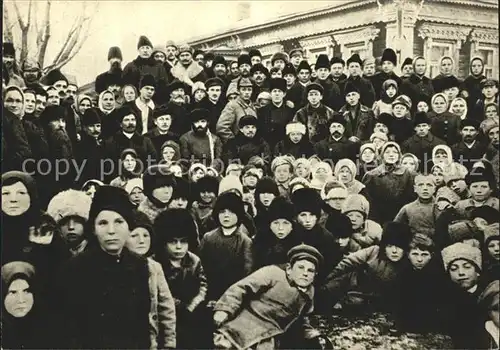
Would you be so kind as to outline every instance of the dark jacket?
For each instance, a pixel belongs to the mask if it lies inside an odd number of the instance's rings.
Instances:
[[[354,162],[356,159],[358,148],[359,148],[357,144],[349,140],[344,135],[339,141],[335,141],[331,136],[314,145],[315,154],[322,160],[329,159],[335,164],[338,160],[346,158],[350,159]]]
[[[344,105],[339,112],[339,113],[343,115],[346,122],[344,135],[349,138],[349,137],[354,136],[358,137],[360,141],[364,141],[368,140],[373,130],[374,124],[374,118],[372,110],[367,107],[363,105],[358,104],[355,109],[354,117],[349,109],[348,105]]]
[[[344,97],[338,85],[330,77],[325,80],[321,80],[318,78],[314,80],[315,83],[319,83],[323,88],[324,90],[322,102],[327,106],[331,108],[335,111],[339,111],[343,105],[345,101]]]
[[[469,75],[463,82],[461,90],[467,94],[467,99],[468,111],[472,111],[477,100],[482,98],[481,81],[487,78],[482,74],[478,76]]]
[[[393,72],[389,74],[382,72],[378,72],[374,77],[372,81],[373,83],[373,87],[375,91],[375,96],[377,100],[381,98],[382,92],[382,86],[385,81],[390,79],[396,81],[398,85],[398,89],[402,84],[402,79]]]
[[[457,162],[463,165],[470,171],[474,163],[484,158],[491,160],[498,151],[489,144],[476,140],[471,148],[467,147],[463,140],[456,144],[451,147],[453,155],[453,159]]]
[[[217,122],[216,129],[217,134],[222,140],[225,143],[230,139],[235,137],[239,130],[238,124],[241,118],[246,115],[252,115],[257,117],[257,113],[256,109],[252,103],[247,103],[239,97],[234,100],[227,103],[227,104],[221,113],[220,117]]]
[[[150,139],[146,137],[139,135],[136,132],[130,139],[121,132],[119,132],[104,142],[105,152],[107,157],[115,162],[117,162],[120,158],[121,153],[127,148],[131,148],[135,150],[143,164],[146,165],[149,157],[153,161],[157,161],[157,156],[156,151]]]
[[[150,139],[156,151],[158,158],[158,159],[162,159],[162,152],[161,148],[164,143],[168,141],[173,141],[177,143],[179,142],[179,135],[177,135],[172,132],[168,131],[167,134],[160,134],[157,128],[158,127],[154,127],[144,135],[146,137]]]
[[[440,74],[433,78],[432,81],[433,86],[435,94],[436,93],[440,93],[444,91],[445,89],[443,83],[447,78],[449,76],[444,76],[444,75],[440,73]]]
[[[128,103],[128,104],[136,117],[137,123],[137,127],[136,132],[141,135],[143,134],[144,124],[143,126],[142,116],[142,112],[139,108],[136,103],[136,101],[133,101]],[[148,132],[152,130],[155,127],[153,115],[153,109],[149,107],[148,108],[147,128]]]
[[[409,139],[414,133],[414,128],[412,120],[408,119],[404,117],[400,118],[393,117],[389,126],[389,136],[390,134],[396,143],[401,144],[405,141]]]
[[[175,134],[180,136],[187,132],[191,129],[191,122],[189,118],[189,113],[187,104],[179,104],[169,101],[167,105],[167,110],[171,113],[172,117],[172,124],[169,131]]]
[[[2,118],[2,172],[6,172],[10,170],[22,170],[22,165],[24,160],[29,159],[33,157],[26,133],[22,123],[20,119],[6,109],[3,109]]]
[[[287,90],[286,93],[284,100],[287,101],[291,101],[294,105],[293,109],[294,113],[307,104],[307,97],[305,94],[305,86],[301,84],[301,83],[297,81],[294,85]]]
[[[270,162],[271,150],[267,142],[263,138],[256,136],[251,139],[247,138],[242,133],[238,133],[235,138],[231,139],[224,145],[223,154],[223,158],[226,164],[230,164],[228,162],[232,160],[239,159],[243,164],[247,164],[252,156],[258,156]]]
[[[287,106],[284,100],[279,108],[271,102],[270,104],[258,110],[257,114],[259,121],[259,133],[268,143],[272,149],[273,149],[276,144],[286,138],[286,125],[293,120],[294,115],[293,113],[293,109]]]
[[[83,185],[87,180],[96,179],[103,181],[104,169],[102,167],[101,163],[105,157],[104,141],[96,139],[83,132],[80,140],[75,151],[75,156],[80,168],[84,165],[83,170],[79,183]]]
[[[329,121],[333,118],[336,113],[333,109],[321,103],[318,108],[314,108],[308,103],[306,106],[297,111],[295,115],[293,120],[300,122],[306,126],[306,135],[313,144],[322,140],[329,136]]]
[[[22,122],[27,138],[30,147],[32,151],[32,155],[35,160],[45,159],[49,157],[49,147],[43,130],[36,122],[35,117],[30,118],[26,116],[22,119]]]
[[[403,79],[402,83],[398,90],[400,94],[408,96],[412,102],[412,112],[415,112],[419,100],[424,100],[430,102],[432,97],[434,94],[434,88],[432,84],[432,80],[425,76],[421,77],[413,73],[409,78]]]
[[[131,84],[139,91],[141,78],[146,75],[151,75],[155,78],[156,88],[154,99],[158,104],[162,104],[166,102],[166,88],[168,80],[166,71],[163,65],[155,61],[153,57],[146,59],[144,59],[138,56],[137,58],[127,64],[124,68],[122,77],[124,85]]]
[[[206,161],[209,165],[216,159],[220,159],[222,155],[222,143],[220,139],[217,135],[205,133],[204,135],[199,135],[191,130],[180,137],[180,142],[179,140],[181,156],[184,159],[189,159],[193,158],[200,161]],[[211,153],[211,149],[213,149],[214,159],[212,159]],[[212,147],[210,144],[211,141]]]
[[[438,138],[429,132],[427,136],[422,138],[415,134],[404,142],[403,141],[402,148],[402,152],[414,154],[421,162],[421,167],[426,163],[430,164],[432,160],[432,151],[434,147],[438,145],[442,145],[446,144],[445,141]],[[429,171],[431,165],[429,165]]]
[[[375,91],[371,81],[367,79],[362,77],[358,77],[350,76],[345,81],[344,87],[349,83],[354,85],[358,89],[360,93],[360,103],[365,106],[373,106],[376,99],[375,95]]]
[[[120,68],[115,71],[117,72],[112,72],[111,69],[98,75],[95,80],[95,92],[98,94],[106,90],[110,81],[117,81],[121,80],[121,77],[124,71]],[[119,77],[113,76],[119,73]]]
[[[309,141],[305,136],[299,143],[295,144],[291,141],[289,137],[288,137],[283,140],[277,143],[274,149],[273,153],[274,157],[282,155],[292,155],[295,159],[302,158],[307,158],[311,157],[314,153],[313,145]]]
[[[290,249],[301,243],[301,238],[295,228],[288,236],[283,239],[278,239],[269,227],[265,230],[258,231],[256,235],[253,239],[253,243],[252,247],[254,260],[254,269],[256,270],[262,267],[270,265],[280,265],[284,267],[288,261],[287,254]]]
[[[450,146],[460,141],[460,118],[447,111],[439,115],[434,112],[429,112],[429,117],[431,121],[431,130],[432,134],[439,138],[444,140]]]
[[[206,97],[199,102],[192,105],[192,109],[202,108],[208,110],[209,114],[208,118],[209,126],[210,131],[215,134],[216,130],[216,126],[219,118],[222,112],[226,105],[225,97],[221,94],[217,103],[215,104]]]

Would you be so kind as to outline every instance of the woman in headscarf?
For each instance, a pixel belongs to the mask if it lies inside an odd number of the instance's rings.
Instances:
[[[360,181],[356,180],[357,174],[357,169],[356,164],[351,160],[346,158],[338,161],[335,166],[334,170],[334,174],[337,179],[345,185],[348,192],[348,194],[360,194],[366,197],[366,193],[365,186]]]
[[[444,85],[445,80],[450,77],[454,77],[455,63],[453,58],[449,56],[444,56],[440,58],[439,65],[440,73],[436,77],[432,79],[432,84],[435,92],[440,93],[445,90]]]
[[[120,167],[118,176],[110,182],[111,186],[119,187],[125,189],[129,180],[141,177],[141,163],[135,150],[131,148],[129,148],[122,151],[119,164]]]
[[[463,120],[467,118],[468,112],[467,103],[464,98],[460,97],[456,97],[450,104],[450,106],[449,111],[460,118],[460,120]]]
[[[108,90],[104,90],[99,96],[98,101],[98,107],[101,113],[101,135],[104,140],[113,135],[120,130],[118,119],[115,115],[114,111],[117,111],[116,106],[114,93]]]
[[[322,190],[325,184],[328,180],[332,178],[333,174],[332,167],[327,163],[322,161],[312,166],[311,174],[312,178],[310,185],[310,187],[318,191],[318,194]]]
[[[445,141],[450,146],[460,141],[460,118],[450,112],[449,113],[448,99],[444,93],[437,93],[432,97],[431,102],[432,112],[427,113],[431,121],[431,133],[435,136]]]

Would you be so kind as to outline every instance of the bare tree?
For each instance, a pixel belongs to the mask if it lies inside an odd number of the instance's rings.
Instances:
[[[73,59],[80,50],[86,41],[89,35],[92,22],[98,7],[98,2],[90,2],[84,1],[79,5],[71,5],[74,6],[81,6],[77,16],[73,21],[71,18],[65,19],[65,23],[72,23],[71,27],[68,31],[63,44],[50,64],[46,64],[47,49],[52,36],[51,29],[52,24],[51,19],[52,0],[29,0],[27,13],[22,14],[17,0],[4,1],[3,16],[4,41],[12,41],[20,53],[19,58],[21,62],[31,55],[43,68],[44,75],[51,70],[61,68]],[[14,10],[16,20],[12,21],[10,17],[11,12],[8,7]],[[20,43],[14,39],[20,38]]]

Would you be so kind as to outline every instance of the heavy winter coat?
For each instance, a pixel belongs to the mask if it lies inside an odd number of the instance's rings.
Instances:
[[[347,158],[355,162],[357,154],[358,148],[358,144],[348,140],[346,136],[343,136],[340,140],[336,141],[331,136],[319,142],[314,145],[315,154],[321,159],[324,160],[328,159],[335,163],[337,163],[341,159]]]
[[[75,152],[75,157],[80,168],[83,167],[83,171],[79,180],[82,185],[87,181],[91,179],[97,179],[103,182],[104,172],[101,163],[105,158],[105,149],[102,140],[97,140],[84,132],[81,137],[81,139],[77,144]]]
[[[355,107],[354,116],[348,105],[344,105],[340,110],[339,113],[343,115],[346,122],[344,135],[348,138],[354,136],[363,141],[369,140],[370,136],[372,133],[374,125],[374,119],[373,112],[367,107],[359,104]]]
[[[418,102],[422,100],[427,101],[431,101],[431,99],[434,94],[434,88],[432,82],[432,80],[425,76],[419,76],[413,73],[409,78],[403,79],[401,86],[399,86],[399,90],[400,94],[408,96],[412,102],[412,106],[411,111],[415,113]]]
[[[437,114],[434,112],[429,112],[429,117],[431,121],[431,133],[437,137],[445,141],[450,146],[455,144],[460,141],[460,117],[459,117],[447,111],[441,114]]]
[[[2,152],[3,156],[2,161],[2,168],[3,172],[11,170],[22,170],[23,161],[32,158],[33,156],[23,124],[19,118],[6,109],[3,109],[2,118]]]
[[[189,131],[180,137],[180,147],[181,157],[184,159],[192,159],[193,156],[196,161],[204,161],[210,164],[216,159],[220,159],[222,155],[222,149],[223,147],[222,142],[218,136],[214,134],[209,134],[199,135],[193,131]],[[212,151],[213,153],[214,159],[212,159]]]
[[[403,153],[410,153],[415,155],[420,160],[420,164],[423,170],[425,165],[429,164],[427,169],[430,171],[431,164],[432,158],[432,151],[435,146],[440,145],[444,145],[447,143],[445,141],[435,136],[429,132],[429,134],[423,138],[415,134],[404,142],[403,143],[401,148]]]
[[[304,158],[309,159],[314,153],[313,146],[307,138],[303,137],[299,143],[295,144],[287,136],[287,138],[277,143],[274,149],[273,153],[274,157],[285,155],[292,155],[295,159]]]
[[[223,159],[227,165],[232,160],[239,159],[243,164],[247,164],[252,156],[258,156],[263,158],[269,160],[271,156],[271,150],[267,142],[262,138],[257,135],[250,139],[245,136],[241,133],[238,133],[235,137],[231,139],[224,145],[223,152]]]
[[[401,144],[410,138],[414,133],[414,128],[413,121],[404,117],[400,118],[393,117],[390,123],[389,128],[389,134],[392,140],[399,144]]]
[[[402,79],[393,72],[388,74],[389,73],[379,72],[374,77],[372,81],[373,83],[373,87],[375,91],[375,97],[377,100],[381,98],[382,93],[383,89],[383,84],[385,81],[390,79],[396,81],[398,87],[402,86]]]
[[[318,108],[314,108],[308,103],[306,106],[298,110],[294,117],[293,121],[297,121],[302,123],[302,124],[306,125],[306,135],[313,144],[322,140],[329,136],[329,123],[331,119],[335,116],[336,112],[332,109],[324,104],[320,104]]]
[[[293,120],[294,115],[293,113],[293,109],[287,106],[283,100],[282,106],[278,107],[272,103],[259,109],[257,113],[259,121],[259,128],[258,126],[259,133],[268,143],[273,150],[277,143],[286,139],[286,125]]]
[[[354,85],[360,93],[360,103],[365,106],[373,106],[376,99],[375,91],[371,81],[365,78],[356,76],[351,76],[346,79],[344,86],[345,86],[349,83]],[[344,90],[342,95],[345,95]]]
[[[353,233],[349,241],[348,248],[348,252],[354,252],[379,244],[381,240],[382,236],[382,227],[377,223],[371,220],[367,219],[364,224],[363,228],[358,232],[353,232]]]
[[[223,110],[217,122],[216,129],[217,134],[221,139],[225,143],[230,139],[235,137],[239,130],[238,122],[241,118],[246,115],[252,115],[257,117],[257,112],[253,104],[245,102],[240,96],[234,100],[229,102]]]
[[[166,141],[173,141],[176,143],[180,142],[179,141],[179,135],[175,134],[174,133],[169,131],[165,134],[160,134],[157,127],[156,127],[147,132],[144,136],[150,139],[156,151],[157,156],[159,161],[160,160],[162,159],[162,147]]]
[[[205,109],[209,111],[208,118],[209,127],[210,131],[214,134],[216,133],[216,126],[220,116],[226,105],[225,95],[221,94],[217,103],[214,103],[209,100],[208,97],[203,98],[201,101],[192,105],[193,109]],[[224,90],[224,87],[221,89]]]
[[[345,100],[343,95],[340,89],[338,84],[329,77],[325,80],[321,80],[318,78],[313,81],[314,82],[320,84],[324,90],[322,102],[323,103],[335,111],[339,111],[343,104]]]
[[[165,102],[165,92],[168,81],[167,74],[163,65],[155,61],[153,57],[146,59],[139,57],[130,62],[124,67],[122,77],[124,86],[128,84],[135,86],[139,92],[141,78],[146,75],[151,75],[155,78],[156,88],[154,99],[161,104]]]
[[[452,146],[451,147],[453,155],[453,159],[466,167],[470,171],[475,162],[479,161],[484,158],[488,159],[492,159],[498,151],[490,145],[486,143],[476,140],[470,148],[462,141]]]
[[[112,137],[105,141],[104,148],[105,148],[105,152],[108,158],[116,162],[120,159],[121,154],[125,149],[130,148],[134,149],[137,153],[140,160],[146,165],[148,160],[157,161],[157,156],[156,151],[150,139],[141,135],[135,133],[130,139],[121,132],[118,132]]]

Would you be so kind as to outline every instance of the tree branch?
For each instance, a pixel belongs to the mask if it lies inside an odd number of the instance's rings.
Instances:
[[[68,46],[71,40],[73,39],[75,32],[81,30],[81,29],[83,18],[82,16],[79,16],[78,20],[75,22],[73,24],[64,43],[59,52],[54,59],[52,64],[57,64],[61,59],[61,58],[67,51]]]
[[[25,29],[25,25],[22,19],[18,6],[16,1],[13,1],[14,8],[16,13],[19,25],[22,31],[23,30]]]
[[[41,40],[41,46],[39,46],[38,62],[39,62],[41,68],[42,66],[43,68],[45,59],[46,52],[51,35],[50,18],[51,4],[51,0],[47,0],[44,17],[44,20],[42,24],[42,28],[43,36]]]
[[[13,42],[13,34],[12,29],[15,23],[11,23],[10,18],[9,12],[7,6],[7,4],[4,4],[3,15],[3,41],[6,42]]]

